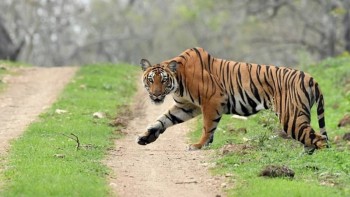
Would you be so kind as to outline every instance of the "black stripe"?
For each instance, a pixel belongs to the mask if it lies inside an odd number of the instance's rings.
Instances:
[[[205,68],[202,57],[199,51],[197,50],[199,49],[193,48],[197,54],[200,60],[201,69],[202,75],[202,80],[204,83],[204,68],[205,70],[204,66]]]
[[[306,135],[303,136],[305,137],[301,139],[302,135],[303,135],[305,130],[308,126],[304,125],[299,128],[298,140],[304,144],[305,144],[305,141]]]
[[[283,128],[284,132],[288,133],[288,123],[284,123]]]
[[[323,116],[322,118],[318,120],[319,124],[320,129],[321,128],[324,128],[325,126],[325,119]]]
[[[174,101],[179,104],[185,104],[181,102],[176,100],[177,99],[173,98]]]
[[[230,77],[229,76],[231,75],[230,70],[231,66],[230,68],[230,63],[231,63],[229,60],[225,66],[226,66],[226,79],[227,81]]]
[[[212,61],[210,65],[213,66],[214,64],[214,60],[216,59],[212,58]]]
[[[185,122],[183,120],[170,113],[170,111],[167,113],[170,115],[170,119],[168,116],[167,118],[174,124]]]
[[[184,95],[184,88],[183,84],[182,79],[180,76],[178,81],[179,89],[179,93],[181,97]]]
[[[319,90],[318,83],[316,83],[315,86],[315,92],[316,96],[315,94],[316,100],[317,101],[318,101],[320,96],[320,91]]]
[[[214,122],[218,123],[221,119],[221,116],[219,117],[218,118],[213,120],[213,122]]]
[[[264,80],[270,89],[270,92],[273,93],[274,93],[274,89],[272,85],[269,83],[266,77],[266,73],[264,76]]]
[[[164,123],[162,121],[158,120],[157,121],[161,123],[163,130],[165,128],[164,125]]]
[[[296,133],[296,129],[295,128],[296,126],[297,114],[296,110],[297,112],[297,108],[294,113],[293,121],[291,131],[293,140],[294,139],[296,139],[296,134],[295,136]],[[298,138],[297,140],[299,140]]]
[[[260,104],[261,102],[261,100],[258,89],[255,85],[252,80],[251,75],[250,76],[251,79],[250,88],[254,96],[257,100]]]
[[[208,68],[209,73],[210,71],[211,73],[211,66],[210,68],[211,62],[210,61],[211,57],[209,53],[207,58],[208,60],[207,66]]]
[[[198,87],[198,94],[197,92],[198,96],[198,102],[200,106],[201,104],[201,96],[199,88],[199,85]]]
[[[223,65],[224,60],[222,58],[219,68],[220,68],[219,73],[220,75],[222,73]]]
[[[225,104],[226,103],[222,103],[227,106],[228,112],[229,114],[231,111],[231,104],[230,100],[232,99],[228,99],[227,103]]]
[[[182,55],[178,56],[185,60],[187,60],[185,56]]]
[[[260,78],[261,68],[260,64],[259,66],[258,64],[257,67],[256,77],[255,77],[258,81],[260,86],[263,88],[262,82]],[[260,103],[260,100],[259,101]]]
[[[323,95],[321,95],[318,102],[317,110],[317,114],[319,115],[323,113],[324,113],[323,102],[322,103],[323,99]]]
[[[209,97],[207,96],[209,101],[210,100],[211,100],[212,97],[215,96],[216,91],[216,87],[215,80],[213,77],[213,75],[209,75],[211,83],[212,90],[211,91],[211,95]],[[207,91],[206,95],[209,95],[208,94],[209,88],[209,84],[207,87]]]
[[[188,114],[192,114],[194,109],[191,108],[187,109],[179,107],[177,108],[181,109],[184,113]]]
[[[191,94],[189,93],[191,92],[188,93],[193,104],[194,102],[195,104],[195,102]]]
[[[173,120],[171,119],[172,118],[167,115],[167,114],[163,115],[173,123],[171,124],[174,124]]]
[[[248,110],[245,106],[246,105],[240,102],[239,103],[243,113],[242,115],[250,115],[250,114]]]
[[[215,131],[216,129],[216,127],[215,127],[208,132],[211,133]]]
[[[245,94],[249,104],[252,108],[252,113],[256,114],[254,113],[258,112],[256,110],[257,105],[254,100],[250,97],[249,96],[246,92]]]

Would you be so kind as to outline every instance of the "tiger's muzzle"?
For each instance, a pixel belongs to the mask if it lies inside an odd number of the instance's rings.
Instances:
[[[162,104],[164,101],[166,95],[162,95],[164,94],[157,96],[151,94],[149,95],[153,103],[159,105],[157,104]]]

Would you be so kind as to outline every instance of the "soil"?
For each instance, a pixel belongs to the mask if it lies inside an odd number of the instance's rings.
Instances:
[[[29,68],[18,68],[10,70],[14,75],[5,76],[2,81],[6,83],[6,87],[4,91],[0,93],[0,157],[4,157],[4,156],[9,148],[10,141],[20,136],[27,126],[36,119],[36,117],[52,104],[66,84],[69,82],[74,75],[77,68],[75,67],[55,67],[51,68],[35,67]]]
[[[132,119],[124,131],[127,135],[120,140],[115,140],[115,148],[110,153],[104,162],[111,168],[112,173],[109,178],[110,186],[115,194],[122,197],[133,196],[165,196],[169,197],[174,196],[223,196],[222,189],[226,187],[223,177],[215,177],[210,175],[209,168],[213,165],[209,161],[212,150],[188,151],[188,143],[187,132],[191,130],[188,122],[170,128],[153,143],[146,146],[141,146],[136,143],[136,134],[143,133],[147,126],[171,105],[172,101],[169,97],[162,106],[153,105],[148,99],[142,87],[139,87],[140,91],[136,96]],[[0,157],[5,158],[10,145],[10,141],[20,136],[29,124],[34,121],[40,114],[54,102],[61,91],[74,75],[77,69],[76,67],[61,67],[59,68],[21,68],[16,70],[16,74],[1,80],[7,83],[7,87],[0,95]]]
[[[214,177],[210,175],[209,169],[213,164],[209,162],[212,151],[208,150],[188,151],[188,142],[187,134],[190,130],[191,121],[170,127],[154,142],[145,146],[138,145],[136,142],[137,135],[143,133],[148,125],[151,123],[171,106],[173,102],[172,98],[169,96],[162,105],[155,105],[151,103],[142,87],[139,87],[139,92],[136,96],[134,108],[134,117],[123,132],[127,135],[120,140],[115,140],[116,148],[110,151],[110,155],[105,162],[112,170],[113,172],[110,178],[110,185],[115,193],[119,196],[128,197],[137,197],[164,196],[171,197],[186,196],[197,197],[209,196],[213,197],[218,196],[223,196],[222,190],[226,185],[223,177]]]

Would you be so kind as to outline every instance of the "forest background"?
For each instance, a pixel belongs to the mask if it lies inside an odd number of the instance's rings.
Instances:
[[[266,64],[293,66],[313,63],[326,58],[346,54],[350,51],[350,0],[245,0],[241,1],[227,0],[214,1],[206,0],[177,0],[173,1],[153,0],[138,1],[132,0],[29,0],[22,1],[12,0],[2,0],[0,6],[0,59],[17,60],[35,65],[44,66],[82,65],[87,63],[102,62],[123,62],[138,64],[141,58],[147,58],[154,63],[176,56],[186,49],[198,46],[204,48],[214,56],[226,59]]]

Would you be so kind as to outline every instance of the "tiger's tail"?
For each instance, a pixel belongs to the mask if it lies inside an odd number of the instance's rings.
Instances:
[[[324,98],[322,93],[318,85],[318,83],[315,83],[314,89],[315,91],[315,100],[317,104],[317,109],[318,123],[320,130],[320,132],[321,134],[326,136],[328,140],[328,138],[327,133],[325,127],[325,119],[324,112],[325,114],[324,105]]]

